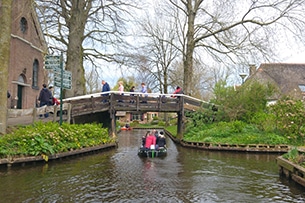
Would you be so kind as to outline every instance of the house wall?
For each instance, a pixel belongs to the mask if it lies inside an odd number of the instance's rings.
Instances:
[[[144,113],[143,116],[143,121],[139,121],[142,123],[148,123],[152,121],[153,119],[153,115],[156,116],[160,115],[159,114],[158,112],[146,112],[148,113]],[[123,116],[118,116],[118,120],[121,122],[131,122],[134,120],[130,119],[131,117],[131,113],[129,112],[125,112],[127,113]]]
[[[45,48],[44,40],[41,34],[40,26],[37,24],[38,20],[33,12],[32,6],[32,0],[14,0],[12,8],[12,32],[11,36],[10,59],[9,72],[8,85],[8,89],[11,94],[11,98],[8,101],[8,108],[18,108],[18,99],[19,101],[19,108],[33,108],[36,104],[36,98],[38,97],[40,89],[44,81],[43,56]],[[38,61],[38,75],[37,86],[32,86],[33,66],[35,59]],[[22,18],[26,19],[26,28],[23,33],[21,29],[21,20]]]

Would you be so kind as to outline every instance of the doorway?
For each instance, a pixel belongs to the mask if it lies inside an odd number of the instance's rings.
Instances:
[[[19,85],[17,87],[17,99],[18,97],[17,104],[17,109],[22,109],[22,104],[23,96],[22,91],[23,93],[23,86]]]

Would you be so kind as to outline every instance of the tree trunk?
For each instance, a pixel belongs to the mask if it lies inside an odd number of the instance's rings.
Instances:
[[[187,6],[188,16],[188,28],[186,38],[187,38],[186,51],[184,58],[183,56],[184,62],[183,60],[184,72],[184,83],[183,87],[184,91],[185,94],[190,95],[190,89],[191,83],[193,76],[193,55],[195,46],[194,41],[194,28],[195,12],[192,5],[192,1],[190,0],[188,0]]]
[[[12,0],[7,0],[0,2],[0,37],[0,62],[1,60],[0,67],[0,133],[2,134],[6,134],[7,122],[7,95],[8,77],[8,73],[10,56],[10,52],[11,30],[11,20]]]
[[[69,97],[78,96],[86,94],[86,84],[83,63],[83,49],[82,45],[84,38],[84,31],[88,16],[87,10],[84,10],[87,1],[72,1],[71,14],[70,18],[67,18],[66,21],[68,25],[69,31],[69,41],[67,49],[67,53],[66,70],[71,71],[72,73],[72,89],[65,91],[65,98]]]

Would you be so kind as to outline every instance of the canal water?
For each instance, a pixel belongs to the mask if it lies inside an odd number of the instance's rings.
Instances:
[[[113,150],[86,156],[76,157],[58,161],[53,161],[47,164],[28,165],[7,169],[3,167],[0,171],[0,202],[8,203],[29,202],[61,202],[65,203],[72,202],[126,202],[130,203],[141,202],[159,202],[163,203],[192,202],[220,202],[235,202],[248,203],[257,202],[305,202],[305,190],[297,185],[280,178],[275,160],[278,155],[270,154],[237,153],[229,152],[215,152],[184,148],[176,145],[167,137],[168,149],[168,155],[163,158],[141,158],[137,156],[137,151],[141,141],[141,136],[146,132],[142,130],[135,130],[122,132],[118,135],[119,139],[119,147]]]

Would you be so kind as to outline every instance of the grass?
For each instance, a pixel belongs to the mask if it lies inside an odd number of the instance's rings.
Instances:
[[[238,125],[230,123],[221,122],[221,123],[208,124],[202,125],[199,127],[188,127],[183,137],[184,141],[197,142],[206,142],[218,144],[220,143],[227,144],[266,144],[273,145],[288,144],[286,145],[295,144],[292,141],[285,137],[275,133],[268,132],[264,132],[260,130],[253,125],[243,123],[242,125]],[[166,129],[174,135],[178,134],[177,133],[177,126],[171,126],[166,128]]]

